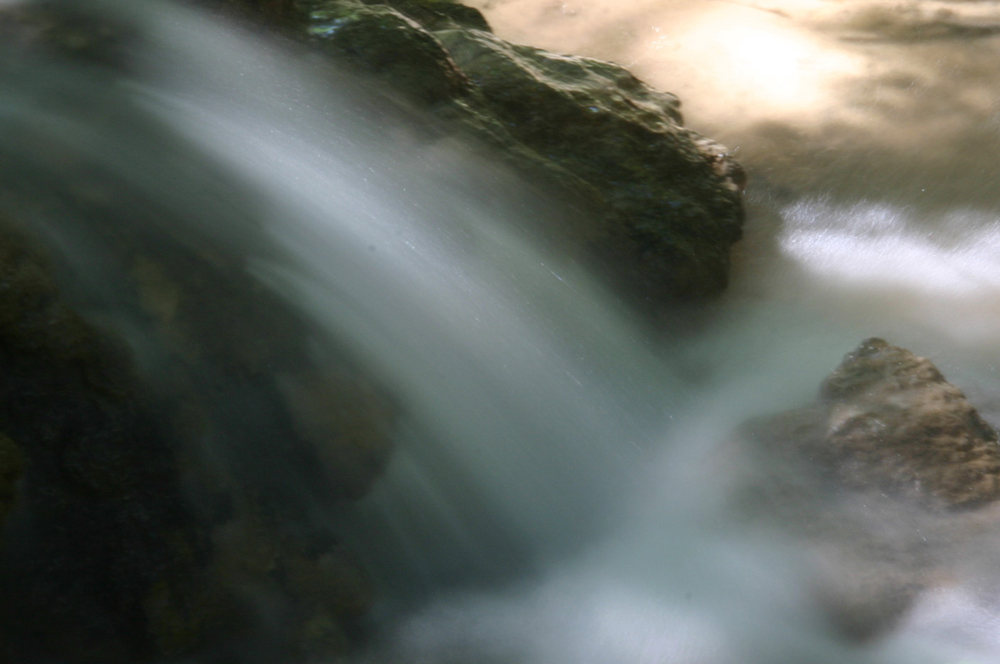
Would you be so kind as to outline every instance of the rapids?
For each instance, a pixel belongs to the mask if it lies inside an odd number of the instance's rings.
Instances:
[[[748,236],[738,251],[733,288],[705,310],[665,313],[683,322],[653,333],[555,247],[523,234],[509,220],[565,214],[559,203],[490,164],[487,153],[436,130],[433,123],[309,56],[169,4],[105,3],[145,32],[135,77],[109,84],[49,79],[95,103],[123,103],[144,119],[135,126],[82,124],[64,97],[33,96],[32,73],[5,62],[0,155],[29,174],[37,165],[27,134],[56,137],[166,206],[186,211],[187,226],[166,231],[204,238],[250,258],[256,278],[302,311],[323,332],[315,342],[343,345],[399,395],[410,414],[389,469],[372,492],[347,514],[329,515],[344,539],[370,567],[385,597],[375,615],[375,644],[356,659],[366,662],[484,662],[536,664],[707,664],[801,662],[1000,662],[994,550],[977,551],[969,573],[923,599],[898,628],[871,643],[848,642],[829,627],[809,594],[808,570],[793,545],[733,524],[723,509],[728,479],[713,465],[733,428],[747,418],[808,402],[825,374],[861,339],[876,334],[933,359],[995,426],[1000,424],[998,235],[996,62],[1000,11],[992,2],[823,2],[652,2],[485,0],[479,3],[501,36],[557,50],[614,59],[685,101],[688,125],[729,145],[750,172]],[[95,289],[101,291],[99,263],[53,213],[37,223]],[[194,156],[232,185],[174,178]],[[163,132],[143,134],[149,120]]]

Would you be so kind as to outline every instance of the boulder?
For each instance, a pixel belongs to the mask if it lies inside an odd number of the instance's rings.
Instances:
[[[632,300],[661,304],[719,294],[727,283],[730,246],[741,237],[743,172],[722,146],[683,127],[677,97],[654,90],[618,65],[588,58],[555,54],[498,39],[477,10],[443,0],[311,0],[305,2],[311,37],[337,58],[381,79],[413,100],[495,148],[510,163],[533,180],[541,179],[565,191],[580,206],[580,214],[562,230],[568,250],[590,262]]]
[[[24,470],[24,463],[23,454],[18,446],[6,435],[0,434],[0,526],[1,528],[8,514],[13,508],[17,495],[18,482]]]
[[[787,412],[746,422],[739,430],[742,481],[732,502],[741,520],[779,529],[796,540],[813,564],[812,584],[817,604],[841,633],[860,640],[876,637],[895,624],[924,589],[946,583],[956,567],[969,559],[969,551],[996,529],[1000,494],[1000,446],[996,432],[984,421],[959,388],[946,381],[931,361],[875,337],[863,341],[823,382],[815,402]]]
[[[153,412],[148,408],[126,352],[117,338],[103,334],[69,307],[56,284],[52,262],[25,236],[13,230],[9,220],[0,220],[0,468],[2,507],[6,513],[14,496],[11,482],[21,473],[17,499],[6,525],[4,546],[0,556],[0,638],[13,653],[29,661],[42,653],[73,661],[134,661],[150,655],[142,604],[151,584],[169,583],[202,548],[194,520],[186,508],[175,458]]]
[[[399,409],[391,395],[351,356],[251,273],[245,245],[223,241],[208,231],[216,224],[242,230],[241,238],[254,244],[262,227],[256,194],[124,91],[140,32],[79,5],[37,3],[0,10],[0,96],[17,100],[6,114],[0,149],[0,518],[5,530],[0,555],[0,661],[137,662],[157,660],[294,661],[309,657],[335,657],[346,650],[371,602],[369,578],[331,532],[330,514],[368,490],[388,461]],[[321,602],[305,588],[310,583],[330,594]]]
[[[873,491],[929,508],[942,509],[972,509],[1000,499],[1000,446],[996,432],[982,419],[959,388],[947,382],[931,361],[872,337],[851,352],[823,383],[817,401],[807,407],[749,423],[743,429],[743,435],[768,448],[806,459],[827,485],[853,491]]]

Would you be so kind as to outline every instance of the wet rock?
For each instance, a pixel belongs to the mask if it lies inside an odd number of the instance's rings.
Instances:
[[[166,478],[184,491],[161,492],[155,500],[181,512],[191,532],[187,540],[171,535],[153,549],[172,560],[168,571],[136,582],[137,625],[142,633],[102,637],[107,644],[144,642],[146,651],[128,657],[178,656],[201,652],[241,654],[249,648],[291,662],[317,650],[331,656],[344,652],[351,642],[352,623],[361,620],[368,606],[347,599],[347,592],[330,598],[360,607],[357,612],[322,613],[277,580],[300,551],[333,546],[322,517],[342,501],[363,496],[386,465],[397,411],[391,400],[346,358],[315,358],[310,330],[284,303],[253,280],[238,259],[204,245],[193,248],[148,228],[142,230],[120,218],[120,210],[78,200],[74,207],[92,219],[87,233],[115,251],[106,255],[106,269],[120,289],[110,309],[127,320],[144,365],[138,381],[118,386],[122,395],[144,395],[159,411],[154,433],[165,447]],[[43,482],[49,491],[60,482],[95,500],[126,501],[137,491],[153,491],[154,485],[135,474],[148,450],[127,426],[107,426],[98,438],[69,441],[59,459],[63,475]],[[122,554],[113,540],[103,542],[105,556],[113,561]],[[62,549],[45,552],[45,556],[76,555],[76,547],[65,541]],[[72,603],[85,608],[93,599],[82,595]],[[109,334],[93,330],[96,340]]]
[[[242,661],[248,649],[273,654],[272,661],[342,654],[372,599],[363,570],[332,537],[322,516],[367,491],[388,459],[398,407],[356,360],[331,343],[318,354],[315,329],[252,274],[245,249],[261,245],[255,193],[227,179],[219,165],[149,115],[120,84],[141,33],[56,4],[0,11],[5,67],[0,89],[33,108],[0,146],[0,501],[18,491],[0,554],[0,641],[19,661],[132,662],[200,656]],[[479,13],[451,2],[340,4],[315,37],[388,79],[398,79],[406,95],[499,147],[518,168],[562,184],[590,208],[570,233],[582,253],[617,270],[617,278],[641,296],[676,297],[716,292],[724,281],[726,248],[740,235],[739,177],[718,147],[680,128],[676,99],[652,91],[614,65],[513,47],[493,38]],[[241,228],[246,246],[220,244],[210,229]],[[49,126],[85,127],[86,138],[47,130]],[[581,129],[557,141],[547,134],[576,123]],[[258,9],[286,11],[287,2],[258,2]]]
[[[326,658],[342,653],[351,642],[351,636],[344,627],[369,611],[374,599],[374,587],[361,566],[347,551],[336,546],[321,552],[300,552],[286,557],[284,567],[284,588],[293,598],[297,609],[296,616],[299,652],[310,660]]]
[[[977,413],[960,389],[948,382],[930,361],[875,337],[862,342],[823,382],[816,401],[804,407],[744,423],[738,436],[747,450],[742,485],[733,499],[741,518],[779,529],[798,540],[814,566],[812,581],[816,602],[840,633],[859,640],[874,638],[893,626],[924,589],[946,582],[956,565],[968,558],[967,546],[993,532],[1000,517],[1000,445],[995,431]]]
[[[71,57],[77,62],[102,66],[122,66],[127,60],[128,45],[136,36],[136,31],[119,21],[113,20],[69,3],[34,3],[24,6],[3,7],[0,11],[0,47],[27,54],[44,54],[51,57]]]
[[[185,139],[151,116],[123,86],[139,32],[72,10],[41,4],[0,11],[1,55],[0,95],[16,99],[0,150],[0,520],[6,518],[0,561],[0,661],[139,662],[168,658],[246,661],[273,654],[269,661],[296,661],[314,652],[333,657],[344,652],[369,606],[365,575],[330,533],[329,514],[366,492],[387,462],[398,411],[394,401],[336,341],[328,339],[251,271],[247,255],[262,245],[256,195]],[[322,606],[293,584],[312,564],[314,581],[334,593]],[[244,244],[221,241],[211,228],[241,228]],[[80,133],[49,131],[56,126],[80,128]]]
[[[852,546],[811,543],[816,547],[811,584],[816,603],[836,631],[853,640],[862,642],[874,639],[890,631],[905,614],[923,591],[941,581],[931,560],[910,560],[905,549],[889,546],[865,548],[855,539]]]
[[[299,14],[294,0],[213,0],[216,5],[232,8],[246,13],[252,16],[262,16],[271,25],[286,26],[295,22]]]
[[[824,478],[825,484],[851,490],[873,491],[932,508],[971,509],[1000,499],[1000,447],[997,434],[980,416],[958,388],[947,382],[930,361],[875,338],[866,340],[823,382],[817,402],[805,408],[747,424],[743,434],[763,445],[805,458]]]
[[[589,240],[589,249],[614,270],[624,286],[659,301],[717,294],[725,287],[730,246],[740,238],[742,218],[739,194],[742,184],[738,170],[725,154],[727,150],[681,127],[677,97],[653,90],[619,66],[585,58],[560,56],[531,48],[508,44],[487,33],[453,30],[438,33],[478,90],[484,108],[514,139],[594,188],[601,206],[602,234]]]
[[[9,509],[14,476],[23,472],[16,508],[7,524],[7,540],[0,559],[0,637],[13,652],[30,659],[42,653],[75,661],[134,661],[150,655],[142,603],[149,587],[179,569],[178,546],[197,551],[200,543],[193,520],[186,511],[174,458],[147,407],[123,347],[75,314],[59,295],[51,263],[34,244],[11,229],[9,221],[0,233],[0,413],[3,510]]]
[[[390,399],[348,360],[328,357],[318,364],[311,355],[309,329],[244,271],[203,245],[195,251],[166,237],[145,234],[120,219],[121,209],[76,199],[74,208],[88,223],[89,241],[113,247],[104,264],[115,290],[103,294],[102,311],[133,334],[131,346],[110,328],[98,327],[82,316],[61,277],[74,278],[66,256],[50,257],[43,242],[8,218],[0,218],[0,494],[0,519],[13,507],[8,544],[0,550],[0,639],[28,660],[42,656],[77,662],[132,662],[204,652],[241,652],[251,644],[289,662],[317,651],[329,657],[345,651],[369,604],[356,598],[366,576],[359,566],[355,586],[343,574],[339,591],[326,600],[345,608],[334,612],[273,578],[333,555],[335,540],[316,516],[366,492],[389,459],[396,411]],[[249,520],[262,524],[235,542],[221,534]]]
[[[601,272],[632,301],[656,308],[666,302],[717,295],[727,284],[730,248],[742,235],[744,173],[722,146],[683,127],[677,97],[651,89],[620,66],[592,59],[551,53],[498,40],[478,10],[446,0],[204,0],[209,6],[245,12],[300,38],[306,35],[340,60],[382,80],[410,100],[433,111],[455,131],[483,141],[528,179],[563,192],[578,210],[558,228],[527,229],[561,243],[558,249],[580,258]],[[137,38],[134,30],[80,13],[42,9],[0,13],[0,35],[9,32],[9,39],[83,61],[128,67],[128,44]]]
[[[7,436],[0,434],[0,528],[13,507],[17,496],[17,486],[24,469],[24,462],[23,455],[19,447]]]
[[[268,649],[275,658],[296,660],[328,658],[342,655],[355,640],[353,632],[371,608],[375,596],[373,586],[362,565],[346,550],[333,542],[307,542],[270,524],[258,515],[248,513],[216,530],[214,537],[214,554],[207,593],[216,605],[230,605],[238,609],[230,612],[230,632],[238,637],[242,648]],[[271,624],[271,631],[262,638],[246,634],[245,627],[262,623]],[[244,625],[237,625],[232,622],[232,615],[241,615]],[[274,633],[286,635],[283,639],[274,640]]]
[[[279,377],[278,386],[291,414],[295,432],[316,450],[318,460],[332,485],[338,487],[345,498],[359,498],[366,494],[372,483],[383,471],[390,457],[392,436],[392,424],[396,418],[393,409],[376,387],[359,375],[352,380],[334,379],[330,371],[323,373],[311,372]]]
[[[343,57],[360,64],[365,72],[392,82],[397,89],[412,98],[429,105],[441,104],[467,91],[469,83],[440,41],[408,16],[388,6],[358,6],[353,12],[339,8],[334,12],[314,11],[310,33],[321,38],[326,45]]]
[[[566,234],[567,250],[588,260],[633,299],[659,303],[718,294],[726,286],[730,246],[740,238],[743,216],[740,192],[745,181],[741,170],[723,147],[682,127],[677,97],[651,89],[622,67],[593,59],[560,55],[506,42],[493,35],[478,11],[451,2],[316,0],[308,3],[310,32],[331,53],[380,78],[492,146],[520,171],[566,190],[582,209]]]

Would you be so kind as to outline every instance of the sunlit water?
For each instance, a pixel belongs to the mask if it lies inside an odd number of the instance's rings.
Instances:
[[[865,336],[879,335],[931,358],[998,424],[1000,389],[993,362],[1000,342],[1000,286],[995,265],[1000,218],[993,182],[997,150],[994,70],[1000,42],[989,36],[971,38],[955,26],[989,27],[1000,14],[990,2],[916,4],[887,18],[875,3],[579,2],[480,1],[502,37],[620,61],[654,84],[683,97],[689,125],[728,143],[751,172],[749,238],[738,248],[734,285],[722,301],[688,317],[687,331],[662,338],[639,326],[574,263],[516,232],[510,219],[561,214],[557,204],[491,165],[482,151],[444,137],[419,118],[313,59],[152,3],[132,17],[149,28],[139,76],[113,92],[210,155],[216,168],[244,184],[251,201],[164,180],[172,164],[141,139],[106,143],[75,126],[69,109],[23,102],[14,64],[3,122],[9,127],[31,126],[92,154],[95,162],[169,205],[192,210],[188,231],[250,256],[253,274],[300,309],[399,395],[410,413],[388,473],[350,515],[337,517],[343,537],[371,567],[383,593],[374,645],[358,660],[424,662],[727,664],[791,662],[1000,662],[991,550],[971,558],[916,606],[901,626],[869,643],[850,642],[832,628],[815,598],[814,565],[793,543],[735,525],[726,515],[728,434],[743,420],[810,401],[824,375]],[[1,145],[9,159],[31,154],[10,131]],[[936,29],[931,40],[913,39],[914,24]],[[962,10],[958,18],[942,19],[939,8]]]
[[[473,0],[501,36],[522,43],[616,61],[657,87],[680,95],[687,124],[725,143],[750,172],[748,237],[737,251],[735,282],[710,324],[684,352],[711,367],[696,400],[701,407],[668,433],[665,456],[651,483],[675,473],[700,477],[678,459],[678,450],[722,440],[726,426],[745,414],[770,412],[805,401],[837,353],[865,335],[879,335],[933,358],[996,425],[999,386],[995,377],[1000,334],[997,243],[1000,239],[1000,197],[996,192],[1000,91],[996,75],[1000,5],[994,2],[716,1]],[[997,661],[997,598],[992,573],[964,571],[939,590],[927,593],[897,629],[869,646],[845,651],[822,640],[823,629],[806,624],[820,617],[802,612],[801,584],[815,571],[784,577],[768,574],[774,551],[763,554],[766,564],[736,540],[707,544],[708,551],[678,553],[669,532],[681,537],[676,512],[664,526],[665,502],[699,514],[684,499],[713,501],[702,492],[641,500],[638,510],[656,514],[617,534],[618,555],[578,567],[577,586],[596,585],[588,602],[567,599],[594,650],[594,661],[847,661],[853,658],[893,661]],[[695,606],[686,612],[677,589],[688,556],[706,563],[699,571],[713,577],[700,592],[718,593],[707,612],[724,634],[711,643],[728,643],[733,650],[678,653],[685,639],[663,641],[686,630],[656,611],[678,611],[689,619],[704,618]],[[621,572],[638,558],[656,561],[625,584],[639,598],[661,597],[639,620],[605,594],[607,579],[630,578]],[[614,637],[601,629],[610,614],[619,616]],[[702,636],[706,624],[680,623]],[[743,574],[765,580],[755,589]],[[969,543],[980,554],[991,545]]]

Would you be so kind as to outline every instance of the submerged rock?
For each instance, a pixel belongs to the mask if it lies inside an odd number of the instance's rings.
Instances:
[[[6,221],[0,233],[0,458],[4,512],[13,494],[10,483],[24,458],[22,485],[8,524],[0,564],[0,640],[25,662],[44,652],[68,661],[135,661],[149,655],[142,601],[152,583],[165,583],[187,563],[178,551],[197,552],[200,547],[194,521],[186,509],[174,456],[147,403],[123,347],[78,316],[59,294],[51,261]]]
[[[6,435],[0,434],[0,528],[13,507],[16,499],[18,482],[24,470],[24,463],[23,454],[18,446]]]
[[[50,255],[43,240],[0,213],[0,520],[10,512],[0,556],[0,641],[23,662],[49,657],[72,662],[135,662],[202,652],[228,653],[254,648],[284,661],[344,653],[351,640],[352,627],[368,610],[365,571],[338,548],[322,515],[342,502],[365,494],[388,460],[397,411],[391,399],[347,359],[328,357],[317,363],[310,356],[311,330],[229,258],[204,246],[191,248],[121,217],[130,214],[116,195],[103,202],[76,200],[72,203],[91,249],[101,246],[106,291],[97,293],[70,286],[73,255]],[[310,569],[319,584],[330,567],[328,605],[320,605],[284,577]],[[220,534],[250,520],[261,526],[245,530],[237,545]],[[260,569],[252,562],[263,549],[274,549],[269,564]],[[101,300],[98,315],[83,302],[96,296]],[[96,326],[82,311],[106,322]],[[126,188],[103,182],[123,196]],[[51,192],[53,199],[76,192]]]
[[[740,238],[743,218],[740,194],[745,176],[723,147],[683,127],[677,97],[651,89],[621,66],[584,57],[558,55],[497,39],[477,10],[443,0],[425,1],[315,0],[308,2],[310,33],[329,51],[376,76],[500,150],[504,158],[535,180],[539,177],[570,192],[584,210],[563,233],[568,250],[597,265],[628,297],[660,303],[719,294],[727,283],[730,246]]]
[[[367,575],[333,536],[330,513],[368,490],[387,462],[399,412],[395,401],[363,367],[250,272],[249,246],[273,246],[259,238],[263,226],[255,193],[125,90],[141,31],[78,7],[36,3],[0,12],[0,96],[11,100],[0,139],[0,522],[5,526],[0,555],[0,661],[129,662],[207,658],[212,661],[295,661],[310,657],[334,657],[345,652],[372,599]],[[330,594],[321,602],[305,588],[310,584]]]

